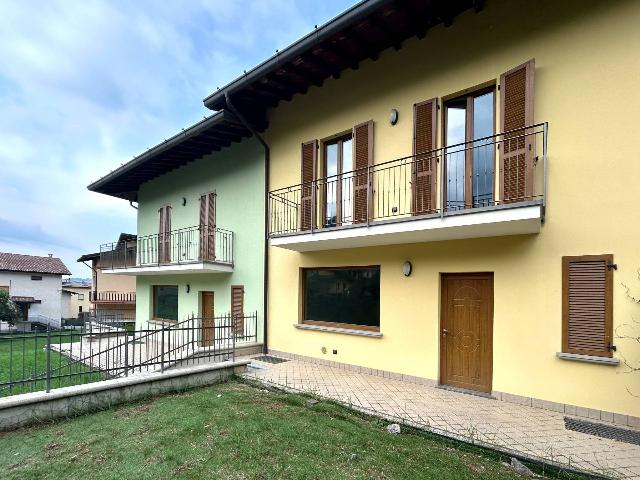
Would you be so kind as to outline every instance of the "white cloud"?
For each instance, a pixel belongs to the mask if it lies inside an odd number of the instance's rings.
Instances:
[[[149,0],[132,2],[98,0],[41,2],[0,0],[0,201],[0,250],[39,254],[53,253],[60,256],[75,275],[88,275],[88,270],[74,261],[80,254],[97,250],[99,243],[114,240],[121,231],[135,232],[135,211],[124,201],[86,191],[86,185],[207,113],[200,101],[212,91],[285,46],[348,5],[340,0],[321,5],[303,0],[235,1],[211,0],[158,2]]]

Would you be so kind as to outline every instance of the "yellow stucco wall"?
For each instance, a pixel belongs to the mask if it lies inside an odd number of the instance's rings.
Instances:
[[[622,282],[640,289],[636,271],[640,266],[640,205],[637,196],[640,173],[637,144],[638,116],[640,109],[640,57],[632,52],[640,42],[640,2],[540,2],[489,0],[480,14],[468,12],[456,18],[451,28],[435,27],[423,40],[409,39],[400,51],[386,50],[377,62],[365,61],[356,72],[352,70],[272,110],[266,138],[271,148],[271,189],[300,183],[300,143],[314,138],[321,139],[369,119],[375,120],[374,158],[376,163],[411,154],[413,103],[435,97],[442,97],[498,78],[502,72],[535,57],[535,122],[549,122],[548,206],[545,226],[538,235],[506,237],[330,251],[301,254],[270,246],[269,345],[271,349],[437,379],[439,366],[439,272],[494,271],[494,315],[493,390],[640,416],[640,403],[626,388],[640,394],[640,375],[626,374],[625,368],[564,361],[554,355],[561,350],[561,256],[612,253],[619,269],[614,275],[614,328],[630,323],[640,310],[626,298]],[[299,266],[381,265],[381,339],[297,330]],[[640,364],[640,347],[631,340],[616,339],[616,357]],[[402,276],[402,262],[411,260],[415,270],[410,278]],[[399,109],[400,121],[392,127],[387,120],[391,108]]]

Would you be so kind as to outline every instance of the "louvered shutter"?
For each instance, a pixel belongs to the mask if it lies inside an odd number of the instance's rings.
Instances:
[[[532,131],[523,127],[533,126],[534,71],[535,63],[533,59],[501,75],[500,82],[501,118],[501,131],[504,135],[503,140],[499,146],[500,152],[500,171],[502,203],[510,203],[530,199],[533,194],[533,138]]]
[[[313,191],[315,187],[314,182],[316,175],[316,163],[318,144],[317,140],[313,140],[308,142],[303,143],[301,147],[301,190],[300,213],[300,230],[310,230],[315,220],[315,205],[313,205]]]
[[[412,213],[416,215],[434,212],[436,208],[436,158],[435,153],[436,145],[437,99],[434,98],[414,105],[414,125],[413,148],[414,160],[412,164]]]
[[[570,353],[610,357],[612,355],[610,347],[612,339],[612,297],[613,275],[611,269],[607,266],[613,263],[613,255],[599,255],[595,256],[563,257],[563,352]]]
[[[354,194],[354,210],[353,215],[354,223],[361,223],[366,222],[371,215],[371,206],[368,200],[370,191],[368,167],[373,164],[373,144],[374,138],[373,121],[371,120],[355,126],[354,125],[352,134],[353,142],[353,152],[354,172],[353,176]]]
[[[231,287],[231,309],[235,333],[240,336],[244,335],[244,286],[240,285],[235,285]]]
[[[200,222],[200,259],[204,261],[215,261],[215,243],[216,221],[216,204],[217,196],[216,191],[201,195],[200,200],[200,210],[199,214]]]

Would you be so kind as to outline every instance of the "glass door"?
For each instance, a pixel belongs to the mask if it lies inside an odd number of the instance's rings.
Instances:
[[[495,92],[493,88],[456,98],[445,103],[446,180],[444,187],[446,191],[446,210],[456,210],[494,205],[494,186],[495,152],[494,146],[495,104]]]
[[[324,144],[324,174],[325,178],[324,185],[323,226],[328,227],[351,224],[353,220],[353,179],[352,140],[351,134]]]

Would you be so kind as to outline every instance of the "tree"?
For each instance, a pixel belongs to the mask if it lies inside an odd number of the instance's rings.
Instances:
[[[9,293],[4,290],[0,290],[0,321],[9,323],[10,325],[14,325],[14,323],[20,319],[20,311],[16,303],[11,300]]]
[[[621,325],[615,329],[616,337],[623,340],[626,340],[640,344],[640,321],[632,315],[631,323],[626,323]],[[622,356],[622,360],[627,369],[626,373],[636,373],[640,372],[640,364],[637,363],[637,358],[631,361]],[[631,289],[628,285],[623,283],[622,285],[625,290],[626,296],[628,299],[637,305],[640,305],[640,296],[633,294]],[[632,395],[640,397],[640,393],[633,391],[627,386],[627,389]],[[640,268],[637,273],[637,277],[640,281]]]

